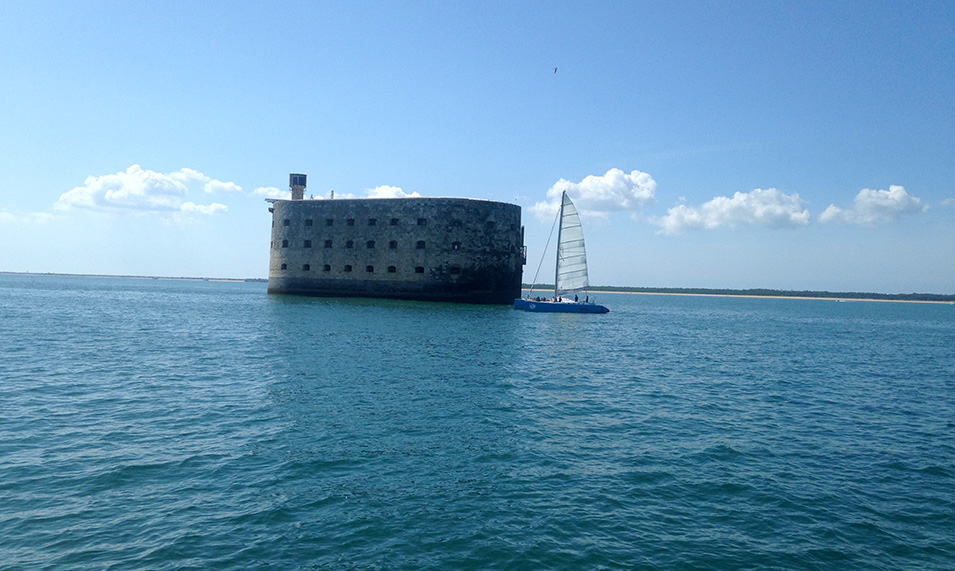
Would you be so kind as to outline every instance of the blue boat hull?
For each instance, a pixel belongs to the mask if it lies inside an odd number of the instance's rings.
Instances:
[[[609,308],[595,303],[539,301],[524,299],[514,299],[514,308],[526,311],[535,312],[581,313],[609,313]]]

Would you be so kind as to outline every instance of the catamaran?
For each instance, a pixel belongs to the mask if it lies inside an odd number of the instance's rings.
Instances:
[[[579,215],[573,203],[564,190],[558,217],[558,241],[555,275],[555,288],[553,298],[543,299],[529,295],[524,298],[514,300],[514,308],[534,312],[591,313],[608,313],[609,309],[592,301],[587,294],[582,302],[576,292],[581,292],[589,288],[589,282],[583,233]],[[573,295],[573,300],[564,296],[569,294]]]

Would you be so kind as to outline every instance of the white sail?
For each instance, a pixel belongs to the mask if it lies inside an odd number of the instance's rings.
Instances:
[[[562,196],[561,218],[559,227],[556,278],[556,290],[558,295],[585,289],[589,286],[585,248],[582,228],[577,210],[565,192]]]

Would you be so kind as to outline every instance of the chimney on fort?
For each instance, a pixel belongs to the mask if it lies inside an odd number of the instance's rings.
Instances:
[[[306,186],[306,174],[293,174],[288,175],[290,176],[290,187],[292,200],[304,200],[304,193]]]

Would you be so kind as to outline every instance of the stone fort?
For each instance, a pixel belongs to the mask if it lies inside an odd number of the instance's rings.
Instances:
[[[526,256],[520,206],[494,201],[459,198],[420,198],[304,199],[305,174],[291,174],[292,200],[271,199],[272,223],[268,293],[344,297],[366,297],[490,304],[510,304],[521,295],[522,271]]]

